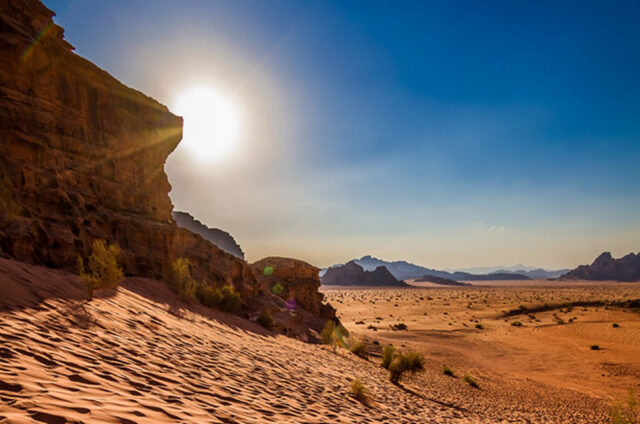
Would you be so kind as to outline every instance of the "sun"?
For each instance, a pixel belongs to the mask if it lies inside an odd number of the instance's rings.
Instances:
[[[174,103],[172,109],[177,114],[183,117],[183,138],[181,143],[194,159],[204,162],[220,161],[229,157],[237,150],[240,137],[240,115],[237,106],[231,98],[210,86],[204,85],[198,85],[181,92]]]

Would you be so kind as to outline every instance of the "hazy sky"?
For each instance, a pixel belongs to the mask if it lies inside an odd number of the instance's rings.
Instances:
[[[590,262],[604,249],[620,256],[640,248],[640,2],[475,1],[383,2],[240,0],[216,1],[109,0],[45,0],[77,51],[125,83],[172,107],[180,93],[197,84],[210,84],[238,105],[240,135],[235,153],[223,161],[199,163],[180,146],[165,165],[172,187],[171,197],[177,210],[187,210],[205,223],[231,232],[252,261],[268,255],[292,256],[323,266],[368,254],[389,259],[404,259],[430,267],[447,268],[524,263],[554,268]]]

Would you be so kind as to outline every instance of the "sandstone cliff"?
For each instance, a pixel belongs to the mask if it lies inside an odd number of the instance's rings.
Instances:
[[[631,253],[621,258],[613,259],[610,252],[604,252],[590,265],[582,265],[560,277],[566,279],[601,280],[628,281],[640,281],[640,254]]]
[[[199,235],[228,253],[229,253],[244,260],[244,253],[233,237],[228,233],[222,230],[215,228],[210,228],[203,224],[188,213],[177,211],[173,211],[172,216],[178,225],[179,227],[185,228]]]
[[[188,231],[177,227],[171,217],[172,205],[168,196],[170,185],[163,169],[166,158],[175,148],[181,138],[182,121],[156,101],[124,85],[88,61],[74,54],[71,47],[63,38],[63,30],[52,21],[53,13],[37,0],[0,1],[0,195],[0,244],[3,254],[24,261],[74,271],[77,255],[86,255],[93,238],[104,238],[122,247],[125,274],[161,278],[176,257],[189,257],[196,277],[216,284],[231,283],[246,296],[256,293],[256,282],[247,264]]]
[[[322,285],[343,285],[347,286],[351,285],[370,286],[408,286],[403,282],[399,281],[391,274],[387,268],[383,266],[378,266],[374,271],[366,271],[353,260],[344,265],[335,267],[329,268],[321,278]]]

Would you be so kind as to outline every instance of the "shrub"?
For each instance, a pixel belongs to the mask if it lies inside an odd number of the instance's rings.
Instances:
[[[382,356],[382,367],[388,370],[391,363],[396,353],[396,348],[392,345],[388,345],[383,349]]]
[[[454,372],[449,366],[445,365],[443,365],[442,370],[443,374],[449,376],[454,376]]]
[[[340,346],[345,347],[344,338],[350,334],[345,327],[340,324],[336,324],[336,322],[330,319],[325,325],[321,333],[321,340],[323,344],[327,344],[335,347]]]
[[[513,321],[511,324],[511,326],[517,327],[521,327],[522,325],[522,323],[518,321]]]
[[[179,258],[172,264],[172,268],[169,280],[169,284],[178,295],[183,299],[187,301],[194,301],[197,299],[198,291],[198,283],[192,278],[190,270],[190,265],[188,260],[184,258]],[[202,293],[200,293],[201,296],[206,296]]]
[[[479,388],[479,385],[475,379],[468,373],[467,373],[463,376],[463,380],[472,387],[475,388]]]
[[[367,353],[365,344],[361,341],[358,341],[353,344],[350,349],[351,353],[352,353],[359,357],[366,359],[367,357]]]
[[[352,396],[359,401],[366,404],[369,399],[368,392],[360,380],[357,378],[351,382],[350,391],[351,396]]]
[[[225,285],[220,289],[218,289],[220,297],[219,306],[221,310],[228,312],[237,312],[240,308],[242,304],[242,301],[239,293],[237,293],[232,285]]]
[[[403,323],[397,323],[392,326],[392,330],[397,331],[403,331],[407,330],[407,325]]]
[[[414,374],[424,370],[424,359],[423,355],[417,352],[409,352],[407,353],[398,353],[391,362],[389,366],[390,377],[390,381],[395,384],[398,384],[401,377],[406,373]]]
[[[635,397],[632,389],[629,393],[627,401],[623,402],[617,401],[613,403],[610,412],[610,420],[611,424],[638,424],[640,421],[636,421],[637,415],[637,405],[638,403]]]
[[[600,350],[600,349],[599,345],[595,344],[593,345],[591,345],[590,348],[592,350]]]
[[[115,245],[107,245],[104,240],[93,240],[92,247],[92,252],[88,259],[86,268],[82,258],[78,256],[78,267],[80,277],[88,293],[88,300],[92,300],[94,290],[98,289],[117,288],[123,277],[123,273],[118,264],[118,257],[120,253],[120,249]]]
[[[208,307],[212,307],[216,306],[220,303],[221,299],[221,295],[219,290],[216,290],[211,286],[205,283],[198,284],[196,295],[198,302]]]
[[[614,328],[618,328],[619,326],[619,324],[617,323],[613,323],[612,326]]]
[[[271,329],[275,324],[275,322],[271,314],[268,310],[265,310],[258,316],[257,321],[260,325],[268,329]]]
[[[481,324],[479,323],[475,325],[476,330],[477,329],[481,329],[480,330],[484,329],[484,326]]]

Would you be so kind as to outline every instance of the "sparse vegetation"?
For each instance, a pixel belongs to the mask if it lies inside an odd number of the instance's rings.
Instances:
[[[123,272],[118,263],[118,257],[121,251],[117,245],[107,245],[104,240],[97,239],[92,242],[92,252],[87,261],[86,268],[82,257],[78,256],[78,268],[80,277],[88,294],[88,301],[92,300],[95,289],[112,289],[117,288],[123,278]]]
[[[187,301],[196,301],[208,307],[216,307],[226,312],[237,312],[242,305],[242,300],[239,293],[237,293],[232,285],[225,285],[220,288],[214,288],[206,282],[198,282],[192,278],[190,270],[190,265],[187,259],[183,258],[178,258],[173,264],[169,280],[169,284],[176,293],[183,299]]]
[[[415,374],[424,370],[424,356],[420,353],[414,351],[405,353],[400,352],[396,354],[390,364],[388,369],[390,373],[390,381],[395,384],[397,384],[404,373]]]
[[[637,408],[638,402],[634,394],[633,390],[631,390],[626,401],[627,402],[615,401],[610,410],[610,424],[639,424],[640,422],[637,418],[638,416],[638,412]]]
[[[397,331],[403,331],[407,330],[407,325],[403,323],[398,323],[391,326],[392,330]]]
[[[464,377],[463,375],[463,380],[470,386],[474,388],[479,388],[479,385],[473,376],[472,377],[469,373],[465,373]]]
[[[590,347],[591,350],[600,350],[600,346],[596,344],[592,345]]]
[[[481,329],[480,330],[484,329],[484,326],[481,324],[479,323],[475,325],[476,330],[477,329]]]
[[[396,353],[396,348],[392,345],[388,345],[384,347],[382,354],[382,362],[381,364],[384,368],[388,370],[391,363]]]
[[[613,323],[612,326],[614,328],[618,328],[620,327],[618,323]]]
[[[170,285],[177,294],[183,299],[187,301],[193,301],[197,300],[198,284],[191,276],[189,260],[182,258],[178,258],[172,265],[172,270],[169,281]],[[205,288],[201,293],[202,299],[210,294],[204,294]]]
[[[442,371],[444,375],[451,376],[455,376],[454,372],[449,366],[445,365],[442,366]]]
[[[348,331],[341,324],[337,325],[333,320],[329,320],[325,325],[321,333],[321,339],[322,343],[333,346],[334,348],[338,346],[345,346],[344,341],[344,337],[348,336]]]
[[[365,404],[369,402],[369,393],[361,381],[357,378],[351,382],[350,390],[350,394],[357,400]]]
[[[366,359],[368,355],[367,352],[365,344],[362,341],[358,341],[354,343],[353,344],[350,349],[351,353],[352,353],[359,357]]]
[[[517,327],[521,327],[522,325],[523,324],[519,321],[513,321],[512,323],[511,321],[511,326]]]
[[[275,322],[271,313],[268,310],[264,310],[257,318],[257,322],[262,326],[265,328],[270,329],[275,325]]]

